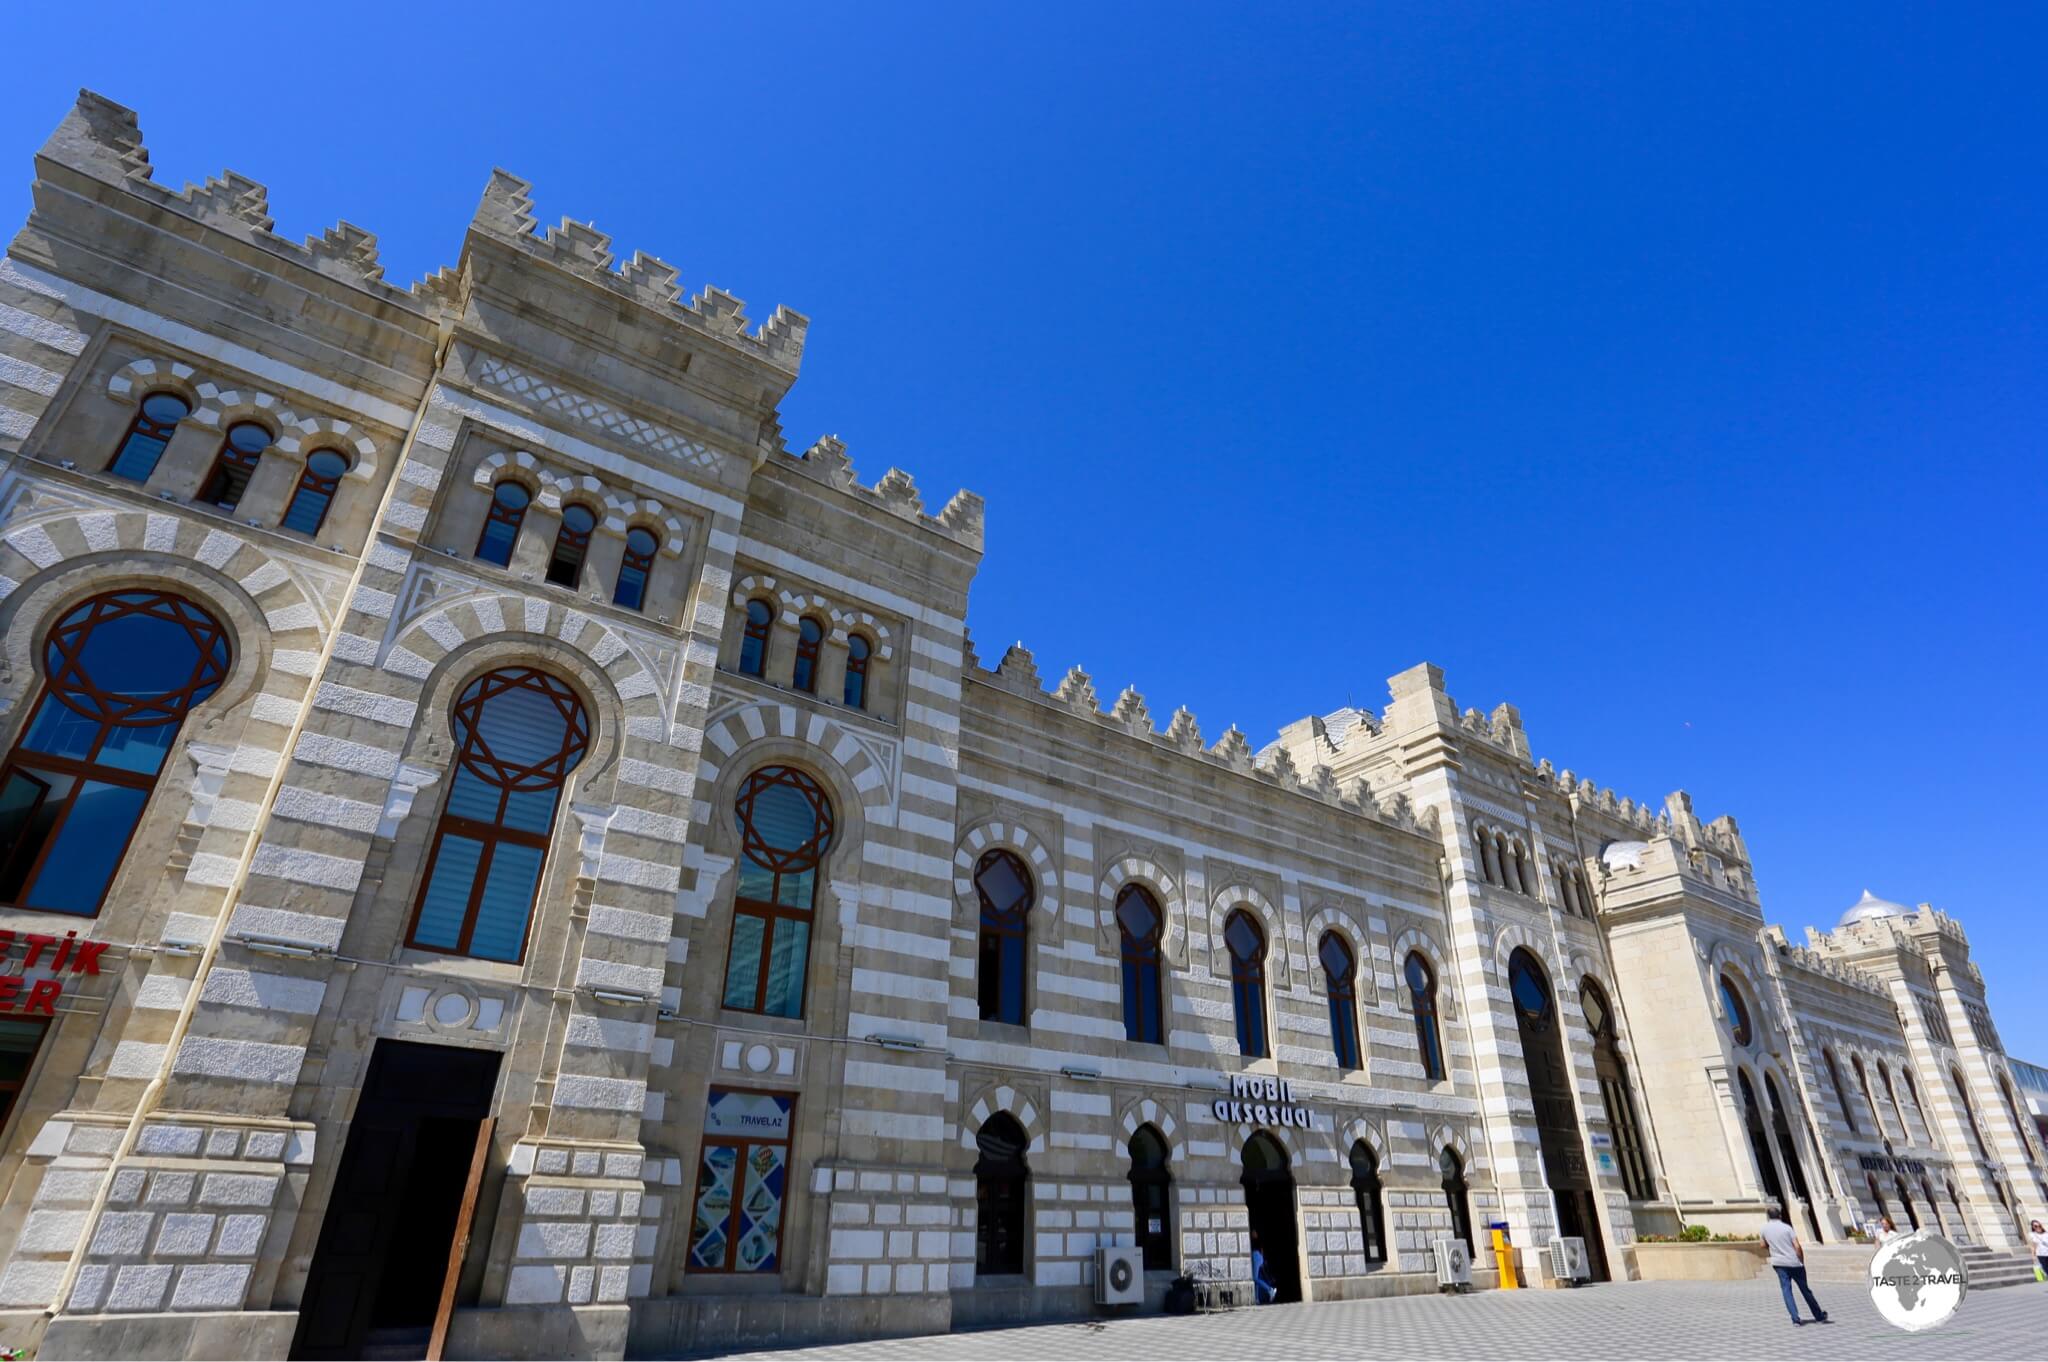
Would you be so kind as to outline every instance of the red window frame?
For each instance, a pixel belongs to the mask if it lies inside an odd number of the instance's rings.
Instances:
[[[660,544],[652,532],[642,527],[636,526],[629,529],[613,596],[613,604],[638,611],[644,610],[654,562]],[[645,549],[638,547],[643,542]]]
[[[820,652],[825,633],[824,626],[814,618],[806,616],[799,620],[798,641],[792,678],[793,688],[808,693],[815,693]]]
[[[738,665],[740,673],[757,677],[764,676],[770,638],[770,631],[775,615],[774,608],[766,600],[755,598],[746,602],[742,644]],[[753,665],[749,667],[750,651]]]
[[[275,436],[259,422],[245,421],[236,423],[228,429],[202,488],[199,500],[224,510],[233,510],[246,493],[247,486],[260,464],[262,455],[274,442]],[[246,430],[258,431],[263,435],[264,443],[252,450],[236,444],[237,433]],[[233,499],[223,500],[223,494],[232,488]]]
[[[90,597],[67,610],[45,637],[45,680],[0,771],[0,789],[18,775],[43,790],[35,805],[40,808],[51,786],[34,773],[39,770],[73,777],[59,813],[44,828],[33,862],[18,876],[22,898],[36,885],[49,856],[60,841],[79,794],[88,782],[140,790],[145,801],[115,855],[98,900],[89,912],[47,908],[16,901],[6,905],[91,918],[98,915],[135,835],[186,714],[217,691],[233,667],[227,631],[210,613],[173,592],[126,589]],[[93,631],[137,614],[178,624],[191,636],[196,654],[194,670],[183,685],[162,694],[143,696],[105,690],[86,672],[83,655]],[[52,755],[24,746],[47,705],[59,705],[100,726],[83,758]],[[147,772],[95,761],[117,729],[173,725],[173,734],[156,769]],[[13,880],[12,867],[36,825],[34,817],[25,820],[14,844],[0,847],[0,878]]]
[[[847,707],[865,710],[868,686],[868,674],[873,645],[862,635],[851,634],[848,640],[848,651],[842,698]]]
[[[564,506],[545,579],[550,583],[574,589],[579,586],[591,537],[599,521],[598,513],[582,503],[571,503]],[[570,514],[578,510],[590,519],[590,525],[579,532],[572,527]]]
[[[736,1264],[738,1240],[733,1232],[740,1213],[748,1151],[754,1146],[781,1146],[785,1151],[783,1170],[782,1217],[777,1228],[777,1274],[787,1265],[784,1234],[788,1227],[792,1197],[797,1188],[794,1164],[794,1140],[800,1094],[791,1091],[759,1088],[714,1082],[707,1086],[719,1092],[771,1097],[788,1101],[788,1136],[778,1139],[706,1133],[700,1142],[697,1178],[683,1225],[682,1261],[686,1274],[755,1276],[754,1269],[743,1269]],[[739,1150],[732,1203],[728,1213],[725,1260],[721,1266],[709,1267],[696,1262],[692,1255],[697,1207],[704,1190],[705,1150],[728,1146]],[[707,1108],[712,1098],[708,1089],[706,1099]]]
[[[489,822],[453,813],[444,802],[407,932],[407,945],[414,950],[468,957],[496,849],[501,843],[533,847],[542,852],[517,956],[504,963],[521,964],[530,941],[535,905],[547,871],[547,852],[560,816],[560,791],[589,749],[590,727],[587,712],[572,690],[555,675],[532,667],[509,667],[485,673],[468,683],[454,707],[453,727],[459,741],[445,798],[452,796],[456,769],[465,767],[486,786],[498,790],[498,821]],[[490,700],[513,689],[532,689],[548,696],[565,716],[564,734],[556,751],[534,762],[516,765],[497,758],[482,735],[482,714]],[[417,932],[445,840],[449,833],[483,843],[454,946],[418,941]],[[546,831],[536,832],[504,825],[510,794],[556,790],[555,805]]]
[[[330,447],[324,447],[309,452],[292,496],[280,521],[281,527],[310,537],[318,534],[331,508],[341,480],[349,470],[350,462],[345,454]],[[318,514],[310,526],[299,528],[291,524],[302,497],[317,496],[323,498]],[[330,473],[316,472],[315,461],[323,455],[330,455],[341,462],[340,470]]]
[[[494,485],[484,524],[480,532],[474,555],[480,560],[501,566],[509,566],[525,516],[532,500],[532,494],[524,485],[507,477]],[[495,526],[505,526],[505,556],[502,560],[490,556],[486,549]],[[515,507],[506,506],[501,494],[509,487],[525,498]]]
[[[797,986],[797,1011],[793,1014],[766,1014],[765,1007],[770,983],[776,933],[783,922],[799,922],[814,928],[818,879],[837,828],[831,802],[821,783],[802,770],[782,764],[762,767],[749,775],[734,803],[741,840],[740,854],[772,874],[767,899],[739,893],[736,874],[733,929],[729,936],[726,968],[721,978],[729,984],[742,916],[763,919],[755,981],[755,997],[751,1006],[733,1007],[721,991],[721,1003],[727,1010],[762,1015],[804,1015],[810,941],[806,940],[804,970]],[[796,789],[814,809],[813,831],[806,841],[793,849],[770,846],[753,823],[752,804],[762,791],[779,786]],[[782,876],[811,870],[810,903],[795,907],[780,902]]]
[[[193,403],[180,393],[166,389],[159,389],[146,394],[138,404],[134,415],[105,466],[109,473],[136,483],[145,483],[153,473],[178,425],[192,414]],[[158,446],[141,478],[132,478],[117,467],[135,439],[157,442]],[[170,398],[186,408],[181,415],[169,422],[148,416],[147,405],[158,397]]]

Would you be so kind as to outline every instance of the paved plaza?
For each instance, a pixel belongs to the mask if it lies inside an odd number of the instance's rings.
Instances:
[[[1928,1333],[1908,1334],[1882,1321],[1861,1286],[1819,1283],[1814,1290],[1834,1322],[1793,1328],[1786,1319],[1774,1278],[1738,1283],[1626,1283],[1562,1291],[1489,1292],[1458,1298],[1427,1296],[1261,1308],[1199,1317],[1152,1316],[881,1341],[795,1351],[744,1354],[764,1358],[887,1359],[892,1362],[950,1359],[1201,1359],[1332,1358],[1649,1358],[1816,1359],[2041,1358],[2048,1355],[2048,1287],[2020,1286],[1970,1294],[1951,1323]]]

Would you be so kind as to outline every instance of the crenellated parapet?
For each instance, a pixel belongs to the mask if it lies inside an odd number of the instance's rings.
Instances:
[[[528,254],[668,317],[698,334],[747,353],[794,378],[800,365],[810,319],[786,306],[778,306],[765,323],[753,328],[740,298],[712,285],[687,298],[679,283],[679,270],[658,258],[637,251],[624,267],[615,267],[611,238],[591,224],[565,218],[557,226],[538,232],[531,183],[500,168],[493,172],[471,224],[473,231],[513,245]]]
[[[1776,949],[1780,958],[1788,967],[1879,998],[1890,999],[1890,992],[1882,982],[1845,961],[1808,946],[1792,944],[1781,927],[1772,924],[1764,929],[1762,937],[1766,945]]]
[[[374,234],[346,221],[297,243],[274,233],[266,185],[229,169],[201,184],[174,190],[155,181],[136,112],[89,90],[81,90],[75,107],[42,148],[38,158],[125,191],[163,209],[224,232],[294,264],[340,282],[369,291],[384,302],[435,313],[451,302],[444,270],[405,290],[385,281]]]
[[[970,674],[988,684],[1186,758],[1217,766],[1265,785],[1356,813],[1396,828],[1417,832],[1434,826],[1434,810],[1419,816],[1406,792],[1382,793],[1365,776],[1339,779],[1331,763],[1316,762],[1305,767],[1283,746],[1275,743],[1255,752],[1243,731],[1233,724],[1212,744],[1206,744],[1197,717],[1184,706],[1175,708],[1163,730],[1156,725],[1145,697],[1133,686],[1123,687],[1109,711],[1105,711],[1091,674],[1073,665],[1048,693],[1032,652],[1019,641],[1007,648],[993,671],[970,666]],[[1369,716],[1360,716],[1345,725],[1345,732],[1371,733]]]
[[[925,514],[922,497],[910,473],[892,466],[872,487],[861,484],[844,441],[834,434],[819,437],[801,456],[789,456],[786,465],[843,493],[979,552],[984,546],[985,502],[980,495],[964,488],[957,491],[936,515]]]

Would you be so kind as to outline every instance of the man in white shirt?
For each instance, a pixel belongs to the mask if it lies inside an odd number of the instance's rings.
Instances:
[[[2032,1251],[2036,1258],[2040,1273],[2044,1276],[2048,1276],[2048,1229],[2044,1229],[2042,1222],[2038,1219],[2030,1222],[2030,1239]]]
[[[1802,1244],[1792,1226],[1786,1221],[1782,1209],[1774,1203],[1769,1209],[1762,1236],[1769,1253],[1769,1261],[1778,1277],[1785,1305],[1794,1325],[1803,1325],[1793,1294],[1793,1285],[1797,1285],[1813,1316],[1814,1322],[1827,1323],[1830,1318],[1819,1305],[1808,1284]]]

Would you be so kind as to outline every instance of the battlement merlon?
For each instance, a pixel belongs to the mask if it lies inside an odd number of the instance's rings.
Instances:
[[[696,335],[774,370],[776,377],[767,379],[777,402],[798,376],[810,318],[782,305],[764,322],[752,329],[740,299],[712,285],[687,298],[679,284],[679,271],[659,258],[638,252],[616,269],[609,236],[591,225],[566,218],[557,226],[539,232],[533,204],[531,183],[502,169],[494,170],[470,225],[470,232],[509,245],[634,302]]]

